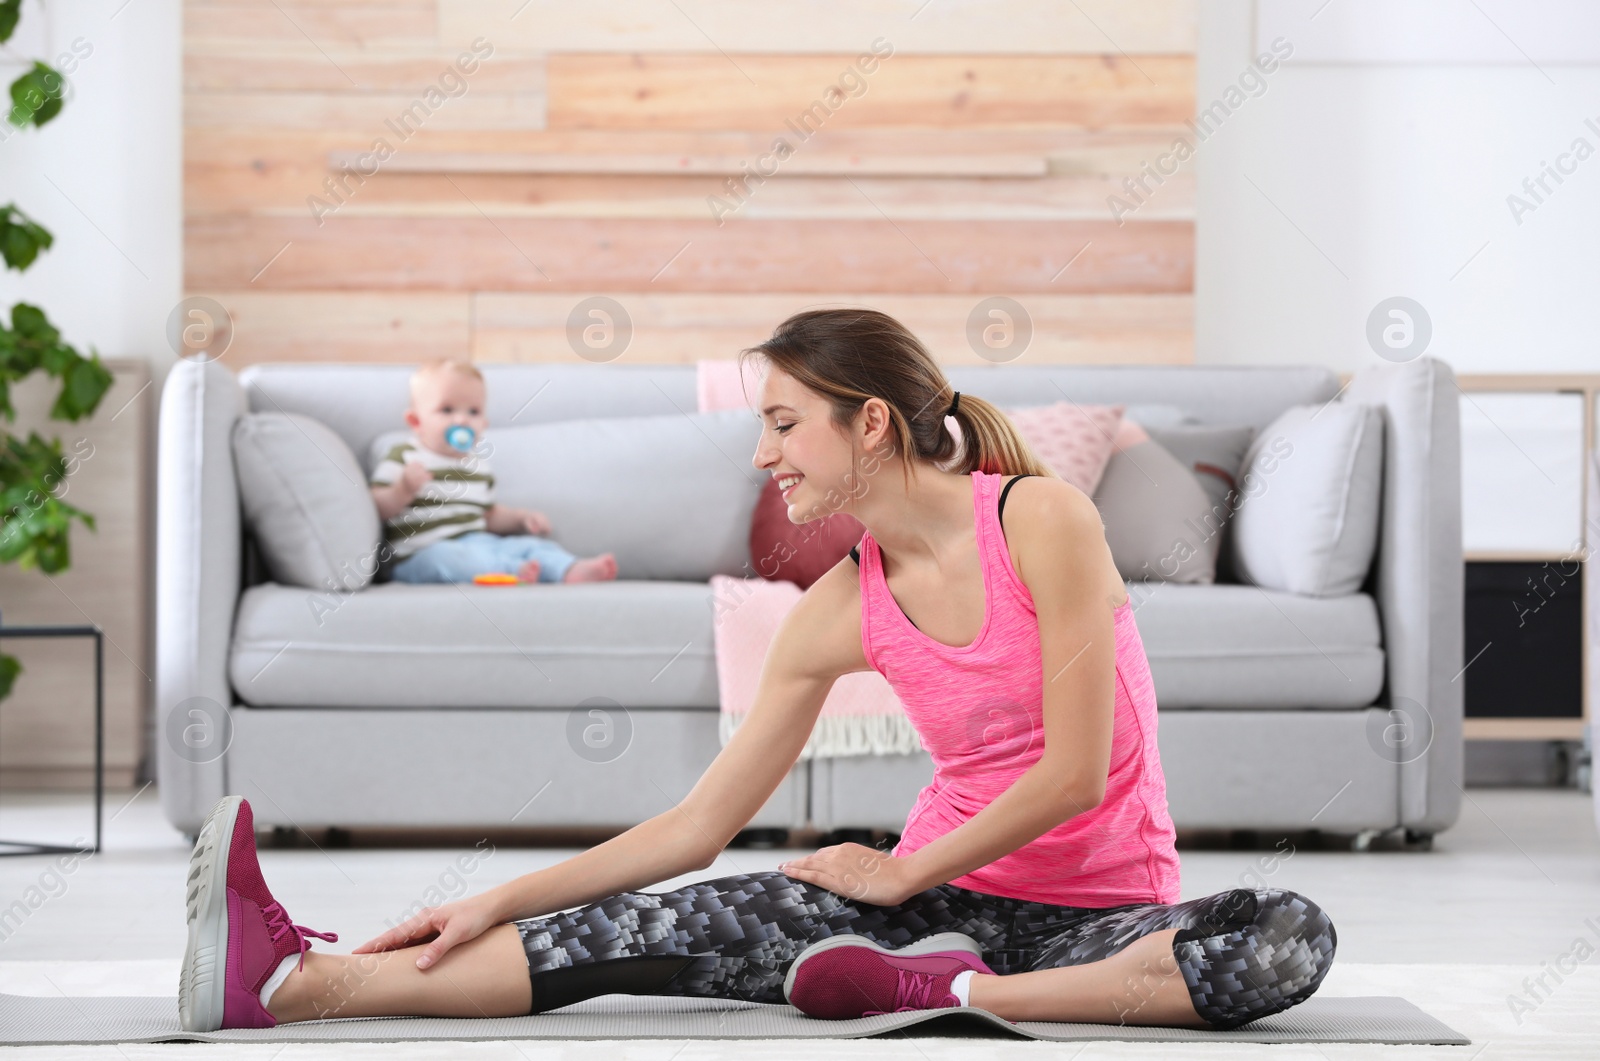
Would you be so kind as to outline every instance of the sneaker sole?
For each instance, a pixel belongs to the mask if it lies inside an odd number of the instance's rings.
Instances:
[[[228,936],[226,887],[229,855],[234,829],[243,797],[234,794],[218,801],[202,824],[191,856],[186,884],[187,943],[179,983],[180,1024],[183,1030],[209,1032],[222,1028],[226,987]]]
[[[831,937],[809,946],[792,963],[784,981],[784,998],[788,1000],[802,962],[822,952],[842,946],[852,946],[870,948],[885,956],[920,957],[938,953],[957,951],[969,954],[987,969],[982,960],[982,949],[976,941],[960,933],[948,932],[933,935],[898,949],[883,946],[858,934],[847,934]]]

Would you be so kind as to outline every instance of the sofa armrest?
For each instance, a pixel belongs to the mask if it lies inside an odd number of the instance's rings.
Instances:
[[[1368,367],[1353,374],[1345,399],[1382,407],[1386,423],[1382,512],[1376,560],[1376,596],[1382,622],[1387,672],[1383,702],[1391,707],[1419,704],[1424,716],[1394,718],[1411,729],[1392,751],[1400,764],[1399,823],[1407,828],[1432,833],[1448,828],[1459,816],[1463,770],[1463,684],[1459,679],[1464,662],[1464,564],[1462,538],[1459,396],[1451,366],[1435,358],[1423,357],[1407,363]]]
[[[239,502],[231,449],[231,432],[244,407],[243,393],[231,373],[217,364],[180,359],[170,372],[162,394],[158,443],[156,646],[156,733],[159,786],[164,813],[173,826],[195,834],[209,808],[227,791],[224,756],[232,696],[226,667],[240,582],[241,534]]]

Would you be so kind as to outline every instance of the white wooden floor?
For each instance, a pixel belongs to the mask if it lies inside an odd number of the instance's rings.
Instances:
[[[1272,870],[1269,851],[1182,850],[1184,898],[1265,880],[1312,896],[1330,913],[1339,929],[1339,952],[1324,994],[1402,994],[1475,1039],[1470,1048],[1144,1046],[1116,1043],[1065,1045],[932,1037],[836,1041],[828,1044],[830,1058],[879,1057],[973,1061],[993,1057],[1219,1057],[1270,1052],[1273,1057],[1323,1059],[1386,1056],[1480,1059],[1600,1057],[1600,842],[1589,797],[1572,791],[1470,789],[1457,827],[1439,836],[1433,853],[1295,851]],[[0,931],[0,992],[49,994],[173,994],[184,937],[182,884],[188,846],[161,818],[155,789],[108,794],[106,848],[58,881],[47,876],[50,859],[0,858]],[[340,950],[369,939],[434,889],[447,896],[463,894],[565,858],[572,851],[499,848],[462,882],[450,868],[460,849],[270,849],[261,852],[266,878],[298,923],[341,935]],[[778,1058],[815,1056],[817,1045],[795,1042],[639,1043],[418,1044],[260,1047],[135,1046],[4,1050],[2,1058],[236,1057],[289,1060],[327,1057],[598,1058]],[[87,800],[78,797],[0,791],[0,837],[61,839],[84,835],[91,820]],[[712,868],[659,885],[775,867],[786,851],[733,850]],[[1576,953],[1594,955],[1534,999],[1523,984]],[[36,904],[23,916],[12,904],[30,895]],[[1513,1012],[1513,996],[1534,1005],[1532,1012]]]

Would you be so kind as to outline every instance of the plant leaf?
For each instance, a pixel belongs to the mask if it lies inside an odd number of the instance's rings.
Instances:
[[[23,669],[19,661],[15,657],[0,654],[0,700],[7,698],[11,693],[16,679]]]
[[[20,272],[32,264],[40,252],[49,248],[53,242],[53,236],[41,226],[34,222],[12,204],[0,208],[0,250],[7,266]]]
[[[7,41],[12,35],[19,20],[21,0],[0,0],[0,43]],[[0,692],[0,699],[5,695]]]
[[[62,109],[65,80],[58,72],[42,62],[35,61],[33,67],[18,77],[10,86],[10,95],[14,105],[8,118],[12,125],[22,128],[28,125],[43,126],[55,117]]]

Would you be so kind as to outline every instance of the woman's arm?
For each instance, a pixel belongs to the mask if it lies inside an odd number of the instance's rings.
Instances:
[[[859,601],[853,581],[836,568],[812,586],[785,618],[765,657],[752,710],[681,803],[608,841],[549,868],[531,873],[484,893],[500,921],[516,920],[572,907],[710,866],[739,830],[745,827],[785,778],[805,745],[831,686],[839,674],[867,668],[859,637]]]
[[[964,824],[905,857],[912,881],[925,888],[950,881],[1012,852],[1101,801],[1108,776],[1114,715],[1115,641],[1113,610],[1127,596],[1109,551],[1098,511],[1090,498],[1063,480],[1025,479],[1011,493],[1006,532],[1019,572],[1034,598],[1039,623],[1043,672],[1043,750],[1040,759],[989,805]]]

